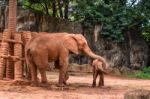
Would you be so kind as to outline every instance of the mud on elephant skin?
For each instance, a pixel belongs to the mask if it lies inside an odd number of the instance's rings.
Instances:
[[[69,54],[71,53],[75,54],[79,54],[79,52],[83,52],[86,55],[92,58],[101,60],[102,61],[104,66],[107,66],[105,59],[100,56],[93,53],[89,47],[86,40],[84,36],[80,34],[59,33],[58,33],[40,33],[34,37],[26,44],[25,49],[26,61],[29,66],[31,73],[31,78],[32,82],[37,82],[37,68],[38,68],[41,75],[41,81],[42,83],[46,83],[47,82],[46,73],[46,67],[48,66],[48,62],[55,62],[55,65],[58,69],[59,67],[59,85],[62,86],[66,83],[67,77],[66,77],[68,69],[68,62]]]
[[[92,63],[93,71],[93,80],[92,87],[96,87],[96,80],[99,75],[99,84],[98,85],[99,87],[104,86],[104,74],[107,74],[105,71],[107,67],[106,68],[104,64],[103,66],[103,64],[99,59],[95,59],[95,61],[94,59]]]

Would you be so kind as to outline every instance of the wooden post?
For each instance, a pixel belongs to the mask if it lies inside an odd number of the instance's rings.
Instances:
[[[15,31],[16,33],[16,21],[17,23],[16,18],[17,4],[17,0],[9,0],[9,8],[8,23],[8,28],[10,36],[8,39],[12,39],[14,36]],[[11,59],[7,59],[6,75],[6,78],[10,78],[10,79],[14,78],[14,61],[10,58]],[[8,42],[9,46],[9,52],[8,50],[7,54],[13,55],[13,47],[10,42]]]
[[[15,63],[15,80],[22,80],[23,79],[23,75],[22,68],[23,70],[22,64],[22,60],[16,60]],[[22,45],[19,43],[15,43],[14,46],[14,56],[21,58],[22,58]],[[21,33],[15,33],[14,35],[14,39],[19,42],[21,42]]]
[[[103,25],[104,24],[96,24],[94,30],[94,41],[97,42],[99,33],[102,29]]]
[[[32,35],[30,31],[25,31],[22,33],[22,37],[24,44],[25,46],[26,44],[32,37]],[[34,35],[34,34],[33,33],[33,35]]]
[[[9,0],[9,11],[8,24],[8,28],[11,33],[15,33],[16,31],[16,13],[17,5],[17,1],[15,0]]]
[[[0,51],[0,55],[7,55],[8,53],[8,49],[9,45],[8,42],[3,41],[6,39],[8,39],[12,36],[11,35],[8,31],[9,30],[5,29],[2,37],[1,47]],[[1,57],[0,58],[0,80],[4,79],[3,78],[4,72],[6,61],[6,59]]]
[[[16,15],[17,1],[15,0],[9,0],[9,9],[8,24],[8,28],[10,37],[7,39],[11,39],[13,37],[16,30]],[[7,59],[6,74],[6,78],[13,79],[14,77],[14,72],[13,74],[14,70],[13,67],[14,69],[14,63],[12,59]],[[9,49],[7,53],[8,54],[13,55],[13,48],[11,44],[7,42],[9,47],[8,49]]]
[[[9,79],[14,79],[14,62],[12,58],[7,58],[6,69],[6,78]],[[13,55],[13,44],[9,43],[9,49],[8,47],[9,51],[8,49],[8,55]]]

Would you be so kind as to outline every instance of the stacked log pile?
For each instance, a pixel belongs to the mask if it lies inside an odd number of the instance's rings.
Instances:
[[[16,22],[17,4],[17,0],[9,0],[9,7],[8,24],[8,29],[5,29],[3,33],[0,33],[0,80],[3,80],[4,78],[9,79],[19,80],[23,80],[23,73],[24,69],[23,67],[25,62],[23,62],[24,60],[23,56],[24,52],[24,46],[31,37],[31,33],[30,31],[22,32],[16,32]]]
[[[24,53],[24,49],[25,45],[30,38],[31,40],[31,38],[33,34],[35,35],[36,31],[35,33],[33,33],[29,31],[20,32],[18,33],[19,32],[14,33],[14,38],[9,39],[10,33],[9,35],[8,29],[4,29],[6,30],[2,33],[0,33],[0,79],[3,80],[3,78],[15,80],[21,80],[23,79],[23,75],[26,70],[23,69],[27,69],[23,67],[26,66],[25,63]]]

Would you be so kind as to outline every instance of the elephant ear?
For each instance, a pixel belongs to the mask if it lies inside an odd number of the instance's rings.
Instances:
[[[67,49],[71,52],[75,54],[79,54],[78,46],[77,42],[74,38],[74,34],[70,34],[66,36],[65,36],[64,40],[64,44]]]

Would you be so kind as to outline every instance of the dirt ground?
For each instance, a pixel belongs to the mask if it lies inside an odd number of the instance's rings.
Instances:
[[[0,99],[123,99],[123,95],[128,91],[136,89],[146,89],[150,90],[150,80],[133,79],[118,77],[107,75],[105,77],[105,86],[101,88],[95,87],[97,88],[93,88],[91,87],[92,79],[92,74],[78,73],[70,73],[70,77],[68,81],[68,85],[67,86],[63,88],[57,87],[58,77],[58,72],[49,72],[47,73],[48,81],[49,81],[48,84],[42,85],[41,83],[39,87],[35,87],[30,85],[27,83],[15,83],[15,84],[9,81],[0,81]]]

